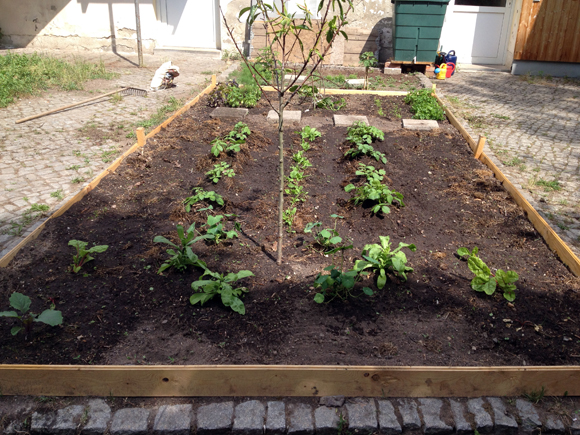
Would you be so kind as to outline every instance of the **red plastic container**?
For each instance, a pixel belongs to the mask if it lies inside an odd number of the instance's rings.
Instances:
[[[449,62],[447,62],[446,78],[450,78],[454,72],[455,68],[455,63]]]

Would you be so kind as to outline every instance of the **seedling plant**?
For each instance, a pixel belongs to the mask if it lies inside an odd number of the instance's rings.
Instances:
[[[214,216],[210,215],[207,218],[207,222],[204,226],[206,231],[207,232],[199,237],[214,243],[217,245],[222,241],[234,238],[240,237],[236,230],[225,231],[222,223],[221,222],[224,217],[223,215],[218,215]],[[234,225],[235,229],[241,230],[240,224],[236,222]],[[234,215],[226,215],[226,217],[230,217]]]
[[[365,67],[365,71],[364,90],[368,89],[368,76],[370,68],[377,66],[378,62],[373,52],[365,52],[360,55],[359,62],[361,66]]]
[[[351,158],[355,158],[363,155],[367,155],[385,164],[387,161],[386,157],[383,153],[376,151],[371,144],[376,140],[384,141],[384,133],[375,127],[367,126],[364,122],[360,121],[361,122],[355,122],[347,131],[347,141],[351,142],[352,146],[345,154],[345,157]]]
[[[445,113],[432,93],[433,91],[429,89],[422,89],[409,92],[405,98],[405,103],[410,104],[412,113],[414,113],[413,118],[425,120],[445,120]]]
[[[376,203],[371,209],[372,214],[376,214],[381,213],[386,214],[390,213],[390,209],[389,205],[393,205],[404,206],[403,199],[403,195],[399,192],[390,190],[389,187],[383,184],[378,180],[374,179],[366,182],[364,185],[357,187],[352,184],[350,184],[345,187],[345,191],[348,192],[355,190],[355,195],[351,200],[357,205],[367,201],[372,201]]]
[[[235,172],[227,162],[221,162],[214,165],[213,169],[210,169],[205,175],[215,184],[224,176],[231,178],[235,176]]]
[[[463,246],[456,251],[460,258],[468,257],[467,261],[469,269],[476,275],[471,282],[472,289],[479,292],[484,292],[488,295],[493,295],[498,287],[503,291],[503,295],[505,299],[511,302],[515,301],[515,291],[517,288],[513,283],[517,281],[519,277],[516,271],[497,269],[495,276],[490,269],[477,255],[479,250],[477,246],[471,251]]]
[[[164,243],[174,248],[166,251],[171,257],[162,264],[158,271],[159,275],[168,268],[173,267],[182,272],[186,270],[189,265],[206,269],[206,263],[200,260],[196,254],[192,251],[191,246],[203,238],[201,237],[195,237],[195,223],[193,223],[185,232],[182,225],[177,225],[176,228],[179,241],[179,246],[162,236],[156,236],[153,241],[156,243]]]
[[[217,295],[219,295],[224,306],[229,307],[234,311],[243,315],[245,314],[245,306],[240,297],[249,290],[245,287],[239,287],[235,288],[231,285],[238,280],[255,275],[250,270],[242,270],[236,273],[229,273],[225,275],[206,269],[204,273],[198,281],[194,281],[191,285],[192,289],[197,292],[190,297],[190,303],[194,305],[199,302],[202,305]],[[207,276],[211,277],[211,279],[202,279]]]
[[[89,254],[100,253],[104,252],[108,249],[108,245],[100,245],[94,246],[89,249],[85,249],[88,243],[83,241],[75,240],[70,240],[68,243],[69,246],[75,247],[77,253],[73,257],[73,263],[71,266],[71,268],[74,273],[78,273],[84,264],[95,259]]]
[[[304,230],[304,234],[313,234],[314,236],[315,242],[321,249],[324,254],[329,255],[334,254],[337,252],[352,249],[353,245],[351,244],[347,246],[343,244],[343,240],[340,236],[336,228],[337,226],[338,219],[343,219],[343,216],[333,214],[329,217],[335,219],[334,228],[328,228],[316,231],[314,229],[322,227],[322,222],[308,223]]]
[[[192,206],[202,201],[218,204],[220,206],[224,206],[224,201],[222,196],[218,194],[214,191],[206,191],[201,187],[195,187],[192,191],[193,195],[187,198],[183,201],[186,212],[190,212]]]
[[[31,299],[27,296],[18,292],[13,292],[9,299],[10,305],[11,307],[20,312],[20,314],[15,311],[8,311],[0,312],[0,317],[17,318],[22,324],[11,328],[11,333],[13,336],[17,334],[23,329],[25,333],[25,340],[28,340],[31,334],[33,322],[39,322],[44,323],[50,326],[54,326],[62,324],[63,320],[62,313],[54,309],[54,306],[37,315],[29,311],[31,304]]]

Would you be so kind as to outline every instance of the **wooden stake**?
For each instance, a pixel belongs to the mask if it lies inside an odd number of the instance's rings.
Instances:
[[[486,141],[486,137],[484,136],[479,136],[478,142],[477,145],[474,156],[475,159],[479,159],[483,151],[484,146]]]
[[[143,153],[143,150],[146,144],[146,140],[145,136],[144,129],[143,127],[138,127],[136,131],[138,145],[141,149],[141,153]]]

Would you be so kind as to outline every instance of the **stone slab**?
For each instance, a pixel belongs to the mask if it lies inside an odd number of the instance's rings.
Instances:
[[[505,403],[501,398],[497,397],[488,397],[487,399],[488,403],[492,406],[494,417],[495,427],[494,434],[501,435],[507,435],[516,434],[518,431],[518,425],[516,421],[512,416],[508,414]]]
[[[385,67],[383,72],[385,73],[383,74],[392,75],[400,74],[402,73],[402,69],[399,67]]]
[[[314,414],[315,426],[315,430],[317,435],[328,435],[337,434],[338,432],[340,418],[339,417],[339,411],[336,407],[331,407],[321,406],[316,409]]]
[[[334,407],[339,407],[343,406],[345,401],[345,397],[341,395],[337,396],[325,396],[320,398],[319,403],[321,406]]]
[[[334,126],[345,126],[350,127],[355,122],[363,122],[367,125],[369,125],[368,119],[366,116],[350,115],[342,115],[334,114]]]
[[[220,434],[229,431],[232,426],[232,421],[234,410],[234,405],[232,401],[227,402],[214,403],[200,407],[197,411],[197,434],[201,435],[206,434]]]
[[[533,404],[528,401],[524,399],[516,399],[516,407],[519,413],[521,422],[520,428],[520,432],[526,434],[535,433],[541,428],[542,424],[538,414]]]
[[[433,398],[423,398],[419,399],[421,414],[422,412],[424,423],[424,433],[428,435],[438,435],[453,433],[453,428],[441,420],[441,409],[443,405],[442,400]]]
[[[421,426],[421,421],[418,413],[416,401],[409,399],[400,399],[398,402],[398,408],[402,418],[403,422],[403,431],[419,429]]]
[[[565,427],[562,421],[558,416],[552,415],[548,415],[544,424],[544,429],[541,433],[550,434],[565,434]]]
[[[193,410],[192,405],[185,404],[183,405],[167,405],[161,406],[157,412],[154,422],[153,433],[157,435],[189,435],[193,417]]]
[[[265,427],[267,435],[280,435],[285,433],[286,429],[286,424],[285,403],[281,401],[271,401],[267,402],[266,427]]]
[[[346,81],[349,85],[358,86],[363,86],[365,81],[364,79],[346,79]]]
[[[103,399],[93,399],[88,401],[88,420],[81,433],[83,435],[100,435],[105,433],[112,414],[110,408]]]
[[[288,434],[299,435],[304,435],[311,434],[314,429],[314,425],[313,421],[312,410],[310,406],[306,404],[295,404],[290,407],[289,425],[288,430]]]
[[[368,433],[374,432],[378,426],[376,405],[375,404],[374,399],[359,399],[357,400],[346,404],[346,408],[348,413],[349,426],[349,430],[357,432]]]
[[[401,433],[402,429],[400,424],[395,413],[394,407],[390,401],[386,400],[378,400],[378,411],[379,433],[383,435],[397,435]]]
[[[226,118],[241,119],[245,118],[250,111],[246,108],[239,108],[221,107],[217,107],[211,112],[210,117],[213,118]]]
[[[437,121],[433,120],[429,120],[407,119],[402,119],[403,128],[411,130],[416,130],[427,131],[439,128]]]
[[[450,399],[449,402],[454,422],[455,429],[456,435],[464,435],[473,433],[471,425],[465,418],[465,405],[461,402],[457,400]]]
[[[301,120],[301,116],[302,112],[300,111],[285,110],[283,115],[284,119],[284,123],[293,123],[291,122],[299,123]],[[278,115],[275,110],[270,110],[266,119],[270,122],[278,122],[279,120]]]
[[[475,425],[475,429],[480,433],[489,433],[493,431],[493,426],[494,426],[492,418],[488,412],[484,408],[484,402],[482,398],[474,398],[468,400],[467,404],[469,412],[473,414]]]
[[[235,413],[232,433],[244,435],[259,435],[263,433],[265,415],[266,411],[264,405],[260,402],[256,400],[251,400],[240,404],[235,407]]]
[[[146,435],[148,431],[148,419],[150,412],[149,410],[141,408],[128,408],[124,409],[121,409],[115,412],[111,425],[110,432],[111,435]]]

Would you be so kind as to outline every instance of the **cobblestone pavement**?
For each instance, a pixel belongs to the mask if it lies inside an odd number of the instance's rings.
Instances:
[[[463,118],[465,127],[475,139],[481,134],[488,138],[484,151],[501,169],[575,253],[580,258],[580,81],[545,77],[515,76],[508,73],[492,72],[458,72],[450,79],[443,81],[433,80],[444,95],[448,104]]]
[[[228,65],[220,60],[219,53],[179,52],[162,52],[144,56],[145,68],[136,67],[136,55],[119,56],[112,53],[81,53],[67,54],[61,51],[46,51],[47,54],[63,58],[79,58],[94,62],[102,60],[110,70],[119,74],[118,78],[111,80],[94,80],[85,84],[85,90],[69,92],[50,90],[39,96],[23,98],[6,108],[0,108],[0,258],[38,225],[56,207],[78,192],[113,161],[124,149],[135,142],[134,136],[135,122],[148,119],[162,107],[170,105],[172,97],[180,101],[179,108],[207,85],[212,73],[220,74]],[[147,97],[127,96],[121,98],[107,97],[88,104],[19,124],[15,124],[16,120],[84,100],[126,86],[147,90],[156,69],[169,59],[180,68],[180,75],[175,81],[177,88],[149,93]],[[11,52],[32,53],[29,49],[18,49]],[[0,55],[6,54],[7,50],[0,50]]]
[[[4,397],[0,404],[5,404],[4,410],[0,407],[0,429],[4,428],[3,434],[81,434],[140,435],[153,433],[158,435],[219,434],[241,434],[245,435],[276,434],[371,434],[394,435],[404,433],[435,435],[452,434],[494,433],[504,435],[549,433],[580,435],[580,420],[576,417],[578,401],[574,399],[556,399],[536,405],[522,398],[509,399],[493,397],[465,399],[439,399],[433,398],[411,399],[362,398],[346,399],[341,395],[317,399],[270,399],[241,401],[237,399],[188,399],[155,399],[153,406],[150,400],[119,406],[121,399],[79,398],[62,399],[60,404],[51,402],[53,398],[44,398],[44,405],[21,399],[16,406]]]

